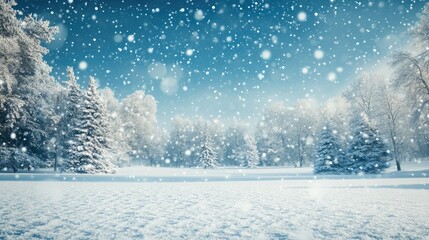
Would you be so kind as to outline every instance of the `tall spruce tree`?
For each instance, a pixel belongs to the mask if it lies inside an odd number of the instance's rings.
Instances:
[[[199,159],[199,166],[205,169],[208,168],[214,168],[217,166],[216,153],[214,149],[214,145],[208,129],[207,126],[203,132],[203,140],[201,148],[201,151]]]
[[[329,123],[323,129],[320,134],[316,149],[316,158],[314,162],[314,174],[341,174],[347,172],[347,164],[346,157],[344,152],[339,138],[334,132]]]
[[[104,158],[104,154],[108,147],[106,115],[106,111],[98,93],[95,79],[91,77],[88,89],[79,100],[78,96],[80,95],[78,85],[71,81],[69,83],[70,88],[69,95],[69,104],[71,104],[69,115],[70,138],[68,142],[67,156],[62,170],[66,172],[85,173],[114,173],[113,166],[108,159]]]
[[[347,154],[349,158],[348,170],[352,173],[368,173],[375,174],[383,172],[387,168],[389,167],[389,163],[386,158],[388,154],[386,145],[380,137],[377,130],[370,124],[365,114],[355,114],[352,118],[350,126],[351,126],[352,138],[349,143]]]
[[[69,79],[66,84],[66,89],[67,93],[66,98],[63,104],[65,105],[65,112],[60,125],[61,132],[59,145],[62,146],[62,158],[64,158],[64,161],[61,166],[61,171],[66,172],[73,172],[79,168],[80,164],[80,159],[81,157],[78,150],[79,143],[76,140],[76,136],[84,134],[84,131],[80,128],[81,122],[81,118],[83,102],[83,94],[81,89],[76,80],[73,69],[72,67],[68,67],[67,71]]]

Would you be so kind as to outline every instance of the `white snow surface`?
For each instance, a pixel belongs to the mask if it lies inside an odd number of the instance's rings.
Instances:
[[[283,168],[239,169],[225,168],[210,170],[136,167],[120,169],[116,175],[61,175],[40,171],[36,173],[0,173],[0,239],[228,239],[428,239],[429,233],[429,170],[428,163],[403,166],[406,171],[381,175],[336,177],[332,176],[312,176],[310,168]]]

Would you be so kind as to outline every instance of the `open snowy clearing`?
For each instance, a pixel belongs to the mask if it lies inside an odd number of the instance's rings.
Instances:
[[[167,169],[139,167],[120,169],[117,175],[58,175],[46,173],[18,174],[0,174],[0,239],[26,239],[30,238],[49,239],[189,239],[426,239],[429,235],[429,191],[428,164],[411,165],[402,173],[388,173],[382,176],[349,176],[345,179],[334,179],[330,176],[314,178],[307,168],[223,169],[208,170],[196,169]],[[256,177],[266,181],[251,180]]]
[[[190,182],[247,181],[294,180],[331,179],[355,179],[378,178],[424,178],[429,177],[429,161],[407,163],[403,164],[404,171],[397,172],[393,166],[389,168],[385,174],[379,175],[313,175],[311,167],[296,168],[292,167],[241,168],[225,168],[221,167],[216,169],[186,168],[164,168],[137,166],[135,167],[119,168],[116,174],[101,174],[97,175],[85,174],[62,174],[54,173],[52,169],[39,169],[35,171],[29,171],[24,170],[15,174],[10,172],[0,172],[0,181],[63,181],[86,182]]]

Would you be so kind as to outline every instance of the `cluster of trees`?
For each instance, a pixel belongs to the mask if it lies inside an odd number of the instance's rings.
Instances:
[[[407,158],[429,157],[429,51],[427,47],[429,43],[429,5],[427,3],[418,23],[411,30],[411,40],[412,52],[397,52],[392,56],[391,67],[388,71],[382,74],[362,74],[343,95],[349,104],[349,111],[353,113],[360,113],[364,116],[363,120],[358,118],[352,119],[350,136],[339,139],[339,135],[332,132],[343,132],[345,120],[334,124],[336,130],[332,130],[330,126],[326,127],[321,134],[320,141],[317,148],[317,157],[314,164],[314,173],[329,173],[360,172],[378,173],[386,166],[385,158],[387,154],[395,162],[397,170],[401,171],[401,162]],[[340,114],[340,119],[344,119],[345,114]],[[347,151],[343,151],[343,146],[347,146]],[[345,112],[338,109],[332,112]],[[334,122],[336,117],[329,119]]]
[[[287,106],[280,102],[267,107],[253,135],[241,124],[234,123],[226,132],[217,127],[213,127],[213,131],[208,131],[215,141],[218,164],[229,166],[245,166],[248,156],[252,156],[250,166],[282,166],[289,165],[298,167],[314,163],[315,173],[336,174],[365,172],[370,173],[379,173],[389,166],[388,161],[394,160],[397,170],[401,171],[401,162],[408,159],[429,157],[429,52],[427,48],[429,41],[429,3],[425,8],[419,22],[411,30],[411,42],[413,52],[398,52],[392,56],[392,62],[385,71],[362,72],[342,95],[331,98],[322,106],[310,99],[299,100],[294,106]],[[201,131],[198,123],[180,118],[173,121],[173,127],[166,150],[166,158],[175,166],[197,166],[201,143]]]
[[[20,19],[16,18],[16,11],[12,8],[17,4],[13,1],[0,0],[0,168],[16,170],[25,168],[30,169],[34,167],[58,167],[64,172],[106,173],[113,172],[113,165],[121,166],[130,164],[134,161],[151,164],[162,156],[162,142],[156,122],[156,100],[139,90],[121,101],[117,100],[110,89],[98,91],[95,79],[90,79],[88,88],[84,91],[77,82],[72,68],[67,68],[68,80],[65,86],[54,80],[50,75],[51,69],[43,59],[48,50],[41,46],[41,42],[50,42],[58,29],[49,26],[49,22],[36,19],[31,16]]]
[[[384,141],[379,137],[378,132],[371,124],[365,114],[361,113],[352,118],[350,125],[352,133],[346,151],[343,145],[335,130],[332,129],[329,122],[323,129],[318,140],[316,158],[314,161],[314,174],[349,174],[372,173],[380,173],[390,166],[387,158],[388,154],[388,150]]]
[[[255,139],[244,123],[235,122],[224,132],[224,125],[217,120],[213,121],[207,121],[201,118],[191,120],[178,116],[173,121],[173,127],[166,145],[164,158],[166,165],[180,167],[198,167],[211,168],[222,165],[225,166],[232,166],[253,167],[260,164],[260,159]]]
[[[51,69],[42,59],[47,50],[40,45],[41,40],[49,42],[58,29],[49,27],[48,22],[39,20],[29,16],[19,21],[15,16],[16,12],[11,8],[16,4],[12,1],[0,1],[0,121],[0,165],[6,165],[15,170],[19,167],[30,167],[30,165],[43,165],[42,159],[50,158],[51,152],[48,147],[49,143],[49,135],[56,131],[52,126],[56,123],[54,103],[60,88],[49,75]]]
[[[161,166],[213,168],[220,165],[249,167],[262,166],[301,166],[314,164],[315,173],[325,174],[364,173],[380,173],[387,167],[390,159],[395,160],[397,170],[401,170],[401,161],[408,158],[425,157],[429,155],[429,59],[429,4],[425,9],[418,24],[412,30],[415,49],[412,53],[401,52],[393,55],[392,71],[384,73],[362,73],[344,93],[329,100],[322,106],[310,99],[301,100],[291,107],[279,102],[267,107],[253,132],[248,125],[236,120],[226,128],[219,120],[189,119],[179,116],[173,119],[170,134],[158,128],[156,118],[157,104],[155,99],[141,91],[137,91],[121,100],[115,98],[113,91],[109,89],[98,90],[95,79],[91,78],[87,89],[83,90],[77,82],[72,68],[68,68],[68,82],[64,85],[59,83],[50,76],[51,69],[42,58],[48,51],[40,45],[42,41],[50,42],[58,29],[49,27],[49,23],[30,16],[17,20],[14,1],[0,0],[0,168],[14,169],[52,166],[66,172],[113,173],[113,166],[123,166],[134,164]]]

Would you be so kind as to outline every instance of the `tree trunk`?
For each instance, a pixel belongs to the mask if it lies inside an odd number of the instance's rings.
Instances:
[[[17,168],[15,165],[15,161],[13,161],[15,160],[11,161],[11,167],[14,173],[16,173],[18,169]]]
[[[10,157],[10,161],[11,167],[14,173],[16,173],[18,169],[17,170],[16,163],[17,163],[16,160],[16,154],[14,149],[14,153],[13,151]]]
[[[396,165],[397,171],[401,171],[400,160],[400,156],[398,155],[400,155],[396,140],[395,136],[392,133],[391,135],[391,139],[393,146],[394,153]]]
[[[298,165],[299,163],[298,167],[302,167],[303,163],[303,152],[301,140],[299,140],[298,143],[299,143],[298,146],[298,152],[299,150],[298,154],[299,152],[298,157],[299,158],[298,161],[299,159]]]
[[[54,172],[58,171],[57,170],[57,152],[55,152],[54,163]]]
[[[397,171],[401,171],[401,166],[399,161],[397,159],[396,162]]]

